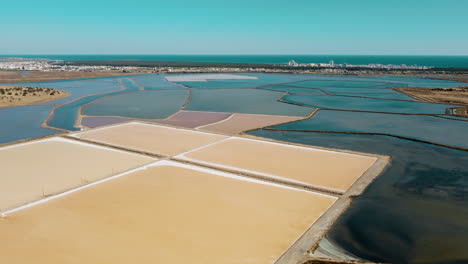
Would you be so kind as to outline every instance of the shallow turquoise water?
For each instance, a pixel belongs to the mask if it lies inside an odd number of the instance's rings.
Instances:
[[[80,81],[41,82],[35,83],[29,83],[23,84],[29,87],[34,87],[51,88],[63,90],[69,93],[70,96],[52,101],[41,103],[42,104],[63,104],[71,101],[77,98],[93,94],[100,93],[106,93],[116,91],[123,89],[119,84],[119,79],[115,78],[108,78],[106,79],[95,79]]]
[[[335,96],[299,96],[291,95],[283,98],[284,101],[325,109],[335,109],[346,110],[379,112],[398,113],[427,114],[444,114],[446,108],[454,106],[449,105],[435,104],[416,102],[411,102],[391,100],[385,100],[366,98]]]
[[[417,87],[445,87],[466,86],[467,83],[452,81],[433,79],[426,77],[425,78],[421,77],[420,78],[416,77],[392,76],[369,76],[367,77],[363,76],[359,78],[365,78],[369,80],[389,82],[395,84],[392,86],[398,87],[402,85],[404,86]]]
[[[439,115],[439,116],[448,118],[462,121],[468,121],[468,117],[457,116],[447,115]]]
[[[405,100],[416,101],[416,100],[412,98],[402,94],[397,93],[393,94],[386,94],[368,93],[335,93],[332,95],[343,96],[358,96],[376,98],[388,99]]]
[[[343,80],[336,81],[330,80],[328,81],[314,80],[312,81],[308,81],[300,82],[293,84],[296,86],[314,88],[334,87],[351,88],[367,88],[371,87],[376,88],[381,88],[383,89],[389,84],[381,82],[361,81],[341,81]]]
[[[219,88],[217,89],[224,88],[254,88],[261,85],[255,83],[239,82],[178,82],[181,84],[192,88],[205,89],[214,89]]]
[[[290,94],[295,95],[326,95],[326,94],[318,89],[308,88],[301,88],[283,85],[271,85],[269,86],[264,86],[257,88],[260,89],[269,90],[273,90],[287,92]]]
[[[115,116],[146,119],[163,119],[175,113],[180,109],[187,99],[189,95],[188,90],[166,90],[156,91],[158,90],[148,91],[147,90],[123,94],[105,98],[98,102],[86,106],[83,110],[83,114],[93,116]]]
[[[325,87],[320,89],[330,93],[392,93],[394,94],[399,93],[391,89],[383,89],[377,88],[379,89],[373,88],[335,88]]]
[[[79,130],[74,125],[76,120],[79,108],[84,105],[100,99],[107,96],[114,95],[124,92],[136,91],[140,89],[139,87],[135,85],[128,79],[125,79],[121,82],[126,86],[126,90],[88,96],[78,99],[77,100],[59,107],[60,108],[55,109],[53,114],[48,123],[49,126],[63,129],[72,131]]]
[[[249,113],[254,114],[277,115],[306,116],[314,109],[281,103],[276,100],[284,94],[281,92],[276,92],[257,89],[240,89],[212,90],[206,89],[208,90],[193,90],[192,98],[185,110],[220,112]]]
[[[40,128],[41,124],[46,118],[52,106],[18,106],[20,107],[0,108],[0,119],[1,123],[0,128],[0,144],[21,140],[50,135],[60,133],[60,131],[44,128]]]
[[[459,147],[468,149],[468,123],[464,122],[458,122],[431,116],[369,113],[347,112],[339,111],[319,110],[312,118],[305,120],[272,127],[276,129],[301,130],[344,132],[378,133],[388,134],[436,143],[455,147]]]
[[[146,75],[148,76],[144,76],[132,77],[133,80],[144,87],[144,88],[148,90],[157,89],[186,89],[186,87],[170,82],[169,82],[163,77],[166,75]]]

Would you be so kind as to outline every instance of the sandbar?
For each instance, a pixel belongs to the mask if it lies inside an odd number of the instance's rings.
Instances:
[[[62,98],[69,96],[70,94],[64,91],[55,89],[45,88],[32,88],[26,87],[6,86],[0,85],[0,107],[6,107],[26,105],[56,100]]]

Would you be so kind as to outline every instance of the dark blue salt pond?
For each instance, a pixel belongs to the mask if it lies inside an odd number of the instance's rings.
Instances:
[[[128,79],[124,79],[122,82],[126,88],[124,91],[119,91],[107,93],[92,95],[78,99],[72,102],[59,107],[60,108],[55,109],[53,115],[49,120],[47,124],[52,127],[59,128],[72,131],[79,130],[75,126],[75,122],[77,117],[79,108],[84,105],[107,96],[115,95],[123,92],[127,92],[136,91],[141,89]]]
[[[189,97],[189,90],[148,90],[122,94],[117,95],[105,98],[102,100],[91,104],[83,108],[82,114],[94,116],[114,116],[145,119],[163,119],[177,112],[183,105]]]
[[[275,126],[271,128],[278,129],[340,132],[371,133],[388,134],[446,145],[468,149],[468,123],[464,122],[459,122],[432,116],[420,115],[406,115],[354,112],[319,110],[313,117],[306,120]]]
[[[186,87],[170,82],[166,80],[164,75],[148,75],[144,76],[140,76],[131,78],[135,81],[135,82],[144,87],[144,89],[150,90],[155,89],[186,89]]]
[[[51,135],[61,132],[56,130],[44,128],[40,128],[41,124],[46,118],[52,106],[17,106],[19,107],[0,108],[0,119],[1,123],[0,128],[0,144],[21,140]]]
[[[368,93],[367,93],[335,93],[332,95],[345,96],[355,96],[362,97],[379,98],[383,99],[402,100],[406,100],[415,101],[415,99],[405,95],[397,93],[391,94]]]
[[[256,114],[275,115],[306,116],[311,113],[314,109],[282,103],[277,101],[283,94],[282,92],[278,92],[256,89],[203,89],[197,89],[192,91],[192,97],[189,103],[185,109],[188,110],[198,111],[221,112],[246,113]]]
[[[179,84],[181,84],[191,88],[206,89],[210,89],[229,88],[254,88],[262,84],[260,84],[243,82],[179,82]]]
[[[342,110],[365,111],[375,112],[398,113],[427,114],[444,114],[446,109],[453,106],[449,105],[425,103],[419,102],[411,102],[392,100],[385,100],[366,98],[335,96],[301,96],[291,95],[283,98],[283,101],[325,109],[338,109]]]
[[[262,86],[257,89],[273,90],[287,92],[290,94],[295,95],[326,95],[326,94],[318,89],[312,88],[303,88],[295,87],[284,85],[270,85],[266,86]]]
[[[294,84],[294,85],[302,87],[319,88],[331,87],[354,88],[369,88],[371,87],[385,89],[387,83],[381,82],[364,81],[336,80],[330,80],[326,81],[318,80],[308,80],[310,81],[298,82]]]
[[[28,83],[20,84],[28,87],[32,87],[51,88],[63,90],[70,94],[70,96],[52,101],[41,103],[39,104],[62,104],[67,103],[77,98],[94,94],[101,93],[106,93],[121,90],[124,88],[119,85],[119,79],[113,78],[108,78],[106,79],[95,79],[79,81],[64,81],[46,82]]]
[[[337,88],[323,87],[325,88],[320,88],[325,91],[333,94],[336,93],[388,93],[397,94],[399,93],[391,89],[370,88]]]

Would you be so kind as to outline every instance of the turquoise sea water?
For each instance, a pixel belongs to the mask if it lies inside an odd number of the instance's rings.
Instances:
[[[468,56],[405,56],[383,55],[26,55],[16,54],[14,55],[0,55],[0,57],[10,57],[43,58],[69,61],[92,60],[131,60],[154,61],[202,62],[217,63],[243,63],[266,64],[281,64],[286,63],[292,59],[299,63],[327,63],[331,60],[334,60],[335,64],[340,64],[344,63],[351,64],[400,64],[441,67],[457,67],[468,68]]]

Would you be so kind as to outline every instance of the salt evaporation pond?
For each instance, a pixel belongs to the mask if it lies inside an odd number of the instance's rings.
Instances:
[[[284,85],[269,85],[267,86],[263,86],[259,87],[259,89],[270,90],[274,90],[278,91],[287,92],[292,95],[327,95],[319,89],[311,88],[302,88]]]
[[[327,238],[335,244],[351,254],[372,261],[394,263],[467,263],[468,257],[466,246],[468,242],[468,152],[384,136],[332,134],[324,133],[256,130],[248,134],[290,142],[332,148],[345,149],[393,156],[389,166],[366,190],[363,194],[353,200],[351,207],[341,216],[328,233]]]
[[[53,134],[60,133],[60,131],[40,127],[42,123],[46,118],[52,106],[17,106],[19,107],[0,108],[0,119],[2,124],[0,126],[0,144],[6,143],[38,137],[48,136]]]
[[[54,110],[52,117],[48,120],[47,124],[52,127],[59,128],[72,131],[79,130],[75,125],[75,121],[78,115],[78,112],[81,107],[92,102],[100,99],[104,97],[118,94],[123,91],[118,91],[114,92],[106,93],[102,94],[92,95],[78,99],[70,103],[64,105]],[[140,88],[132,83],[129,79],[125,79],[121,82],[128,88],[122,92],[129,92],[139,90]]]
[[[468,189],[468,152],[381,135],[334,134],[329,132],[384,133],[458,147],[466,148],[468,119],[444,115],[447,105],[400,101],[391,99],[413,100],[388,88],[390,87],[447,87],[467,85],[459,82],[436,80],[425,78],[368,76],[348,77],[284,74],[242,74],[259,78],[255,80],[209,80],[192,89],[192,98],[185,110],[276,115],[307,116],[317,107],[342,109],[347,111],[328,111],[320,110],[311,119],[276,127],[282,129],[305,130],[321,130],[327,133],[288,131],[257,130],[250,134],[291,142],[389,155],[393,158],[390,166],[366,191],[363,195],[355,199],[351,207],[338,221],[327,235],[327,239],[350,254],[367,260],[397,263],[467,263],[468,225],[467,197]],[[87,96],[57,109],[51,122],[59,127],[72,130],[79,107],[105,97],[129,91],[119,91],[118,78],[101,78],[91,80],[48,82],[72,93],[72,97],[57,100],[47,104],[68,102],[82,96]],[[0,118],[2,125],[0,132],[0,144],[59,132],[39,127],[52,106],[43,105],[0,109]],[[130,77],[137,83],[147,89],[158,89],[187,91],[186,87],[168,82],[160,75]],[[347,112],[348,111],[393,112],[403,114],[437,114],[441,117]],[[301,96],[302,92],[320,92],[319,88],[334,95]],[[276,101],[287,91],[294,95],[287,96],[282,100],[310,107],[297,106]],[[140,87],[131,85],[129,80],[124,80],[128,90],[137,91]],[[279,90],[277,92],[260,89],[269,85],[266,89]],[[125,115],[132,111],[127,109],[120,114]],[[372,97],[376,99],[362,98],[352,96]],[[140,101],[132,102],[133,107]],[[102,93],[94,97],[89,95]],[[260,88],[250,89],[246,86]]]
[[[414,101],[416,100],[412,98],[402,94],[398,93],[392,94],[380,93],[335,93],[332,95],[343,96],[348,96],[363,97],[378,98],[385,99],[404,100],[410,101]]]
[[[263,90],[245,89],[211,90],[206,89],[202,90],[196,90],[192,91],[192,97],[185,110],[217,112],[248,113],[257,114],[274,115],[306,116],[311,113],[313,109],[304,107],[286,104],[276,101],[284,94],[281,92],[276,92]]]
[[[148,75],[146,76],[139,76],[131,78],[135,81],[135,82],[144,87],[144,89],[150,90],[155,89],[186,89],[186,87],[170,82],[167,81],[164,77],[164,75]]]
[[[254,88],[258,86],[260,86],[260,84],[251,83],[243,82],[192,82],[178,82],[181,84],[191,88],[204,89],[214,89],[235,88]]]
[[[292,130],[304,130],[334,132],[367,133],[371,133],[386,134],[426,141],[450,146],[464,148],[468,150],[468,142],[467,138],[468,132],[468,123],[464,122],[458,122],[432,116],[420,115],[405,115],[356,112],[338,111],[320,110],[310,119],[295,122],[272,127],[273,129]]]
[[[392,100],[386,100],[367,98],[336,96],[303,96],[291,95],[283,98],[284,101],[292,103],[325,109],[332,109],[375,112],[398,113],[425,114],[444,114],[446,109],[454,106],[450,105],[436,104],[417,102],[412,102]]]
[[[163,90],[159,91],[155,90],[147,90],[130,93],[122,94],[105,98],[102,100],[86,106],[83,110],[83,114],[93,116],[115,116],[145,119],[163,119],[177,112],[183,105],[189,97],[189,92],[186,90]]]

